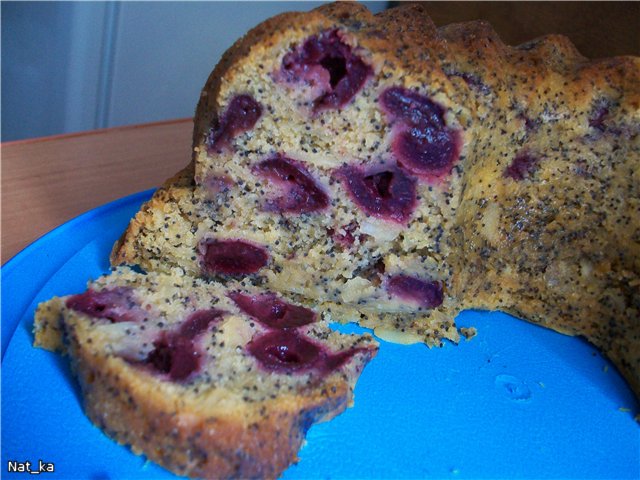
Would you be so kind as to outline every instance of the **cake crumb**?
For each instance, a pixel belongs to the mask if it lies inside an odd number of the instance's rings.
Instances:
[[[467,342],[477,335],[477,331],[475,327],[468,327],[470,328],[464,327],[460,327],[460,333],[466,338]]]

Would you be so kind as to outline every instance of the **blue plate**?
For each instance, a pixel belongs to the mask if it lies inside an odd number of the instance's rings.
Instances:
[[[356,388],[356,406],[329,423],[313,426],[300,453],[300,462],[283,473],[285,479],[318,478],[640,478],[640,428],[633,418],[639,409],[632,393],[611,364],[586,342],[528,324],[505,314],[467,311],[457,317],[459,326],[476,326],[479,334],[471,340],[433,350],[420,345],[402,346],[382,342],[378,357],[366,368]],[[63,358],[32,346],[32,318],[36,304],[51,297],[83,291],[87,280],[108,271],[108,255],[112,245],[151,190],[115,202],[82,215],[45,235],[2,267],[2,470],[6,477],[24,478],[24,473],[7,474],[8,461],[52,462],[56,471],[45,478],[86,479],[148,479],[173,478],[170,473],[110,440],[84,416],[78,389]]]

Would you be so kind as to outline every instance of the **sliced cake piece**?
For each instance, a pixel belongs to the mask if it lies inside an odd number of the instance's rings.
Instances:
[[[187,188],[168,186],[136,220],[114,252],[113,264],[135,264],[152,271],[178,266],[194,276],[217,279],[242,279],[323,306],[326,310],[371,327],[384,338],[439,344],[444,339],[459,339],[453,320],[460,308],[498,308],[565,333],[587,337],[613,360],[639,395],[640,391],[640,116],[640,61],[632,56],[589,62],[562,36],[549,36],[515,47],[504,45],[487,23],[473,22],[436,29],[421,5],[405,5],[374,16],[357,4],[337,3],[310,12],[281,15],[258,26],[229,50],[210,76],[202,92],[195,117],[193,185]],[[158,221],[168,208],[167,221]]]
[[[177,474],[205,478],[275,478],[294,461],[310,425],[331,419],[353,403],[353,387],[364,366],[377,352],[377,343],[368,335],[347,335],[332,331],[316,311],[294,304],[274,293],[231,282],[225,285],[193,279],[180,272],[139,274],[127,269],[121,269],[90,284],[85,293],[51,300],[38,306],[35,328],[35,345],[66,353],[79,380],[88,417],[108,435]]]

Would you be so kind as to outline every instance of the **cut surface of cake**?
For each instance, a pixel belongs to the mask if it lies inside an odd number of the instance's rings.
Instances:
[[[138,214],[112,252],[113,265],[132,264],[153,272],[179,267],[191,276],[224,281],[240,279],[290,296],[300,302],[316,305],[337,318],[370,327],[382,338],[433,345],[460,338],[453,317],[464,308],[499,309],[567,334],[585,336],[614,362],[636,393],[640,392],[640,61],[633,56],[591,61],[581,56],[565,37],[551,35],[515,47],[505,46],[487,23],[475,22],[436,28],[421,5],[401,6],[374,16],[357,4],[337,3],[309,12],[277,16],[252,30],[226,53],[203,88],[195,119],[193,164],[178,178],[168,182]]]
[[[353,403],[354,384],[366,364],[377,352],[377,344],[369,335],[343,334],[331,330],[318,312],[289,301],[272,292],[234,282],[223,285],[192,278],[179,271],[143,274],[122,268],[90,284],[87,292],[67,297],[57,297],[39,306],[35,323],[35,345],[68,354],[82,391],[85,411],[92,421],[112,438],[179,475],[207,478],[275,478],[295,460],[310,425],[331,419]]]

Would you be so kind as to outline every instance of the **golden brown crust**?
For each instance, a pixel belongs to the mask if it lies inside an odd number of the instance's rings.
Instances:
[[[251,411],[226,412],[224,416],[207,416],[205,412],[194,410],[193,406],[159,394],[155,383],[147,382],[121,362],[110,361],[89,351],[72,340],[70,346],[71,356],[82,391],[86,413],[92,422],[120,444],[129,445],[136,454],[143,453],[151,460],[179,475],[195,478],[219,479],[226,478],[277,478],[289,465],[297,460],[297,454],[304,440],[307,428],[311,425],[339,414],[346,408],[351,394],[346,383],[328,387],[326,396],[301,396],[290,400],[280,399],[256,407]]]

